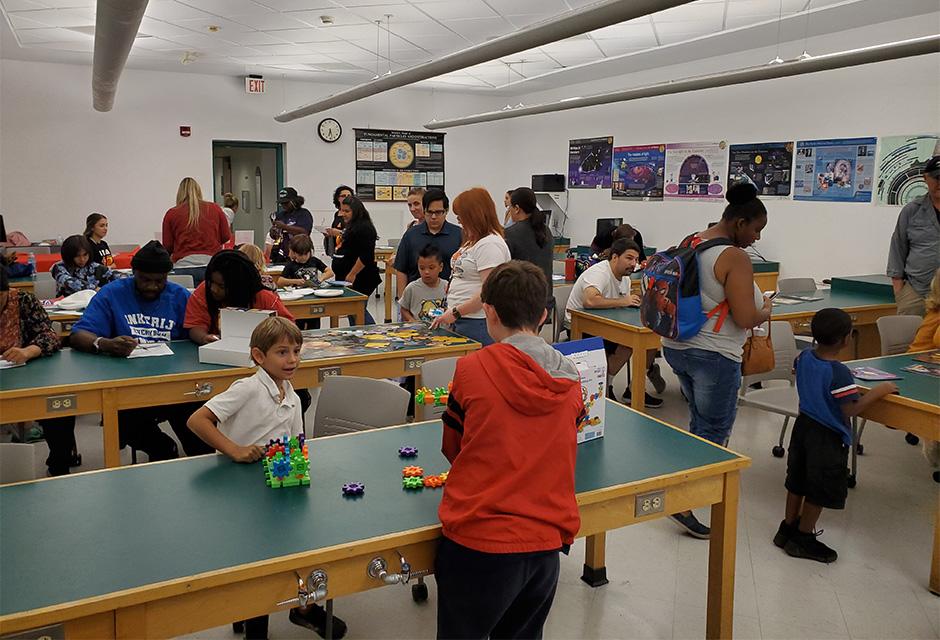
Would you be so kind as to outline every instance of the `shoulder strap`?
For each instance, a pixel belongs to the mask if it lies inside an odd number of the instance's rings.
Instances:
[[[704,241],[697,245],[695,248],[698,253],[717,246],[733,246],[733,242],[729,238],[720,237],[705,241]]]
[[[715,333],[720,332],[723,323],[729,314],[730,312],[730,307],[727,300],[724,300],[706,314],[706,319],[710,319],[715,316],[718,315],[714,328]]]

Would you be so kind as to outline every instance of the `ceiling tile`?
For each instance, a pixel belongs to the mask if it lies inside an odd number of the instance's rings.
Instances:
[[[281,31],[264,32],[258,31],[238,33],[233,39],[244,45],[250,46],[268,44],[280,44],[285,42],[285,39],[280,37]]]
[[[655,23],[656,32],[659,36],[661,42],[666,37],[673,38],[677,35],[682,35],[695,34],[692,37],[718,32],[722,30],[722,19],[720,16],[716,19],[711,19],[698,21],[694,21]]]
[[[474,42],[482,42],[493,37],[504,35],[514,30],[512,26],[504,18],[498,17],[490,18],[458,20],[453,20],[445,22],[446,26],[463,36]]]
[[[264,15],[272,12],[271,8],[264,6],[250,0],[176,0],[195,9],[200,10],[220,16],[241,15]]]
[[[44,28],[42,29],[27,29],[17,30],[17,36],[22,44],[32,44],[52,42],[81,42],[94,39],[90,36],[63,28]]]
[[[632,41],[612,39],[606,39],[604,40],[598,40],[597,44],[607,57],[622,55],[645,50],[657,46],[654,40],[645,46],[637,46]]]
[[[590,39],[584,36],[578,36],[541,46],[541,50],[555,58],[557,54],[575,55],[583,57],[599,57],[602,55],[596,43]]]
[[[186,29],[179,26],[145,16],[141,22],[139,33],[161,37],[167,37],[192,34],[192,30]]]
[[[737,17],[746,16],[772,16],[775,18],[779,16],[782,8],[783,15],[788,15],[802,10],[806,3],[806,0],[734,0],[729,2],[727,10],[728,16],[733,16]]]
[[[377,29],[376,25],[364,21],[362,24],[354,25],[334,26],[321,28],[322,31],[334,40],[360,40],[369,41],[374,44],[376,37]],[[384,42],[387,33],[383,30],[379,30],[380,35],[379,39]]]
[[[161,38],[157,37],[152,37],[148,38],[136,38],[133,45],[133,49],[144,49],[150,51],[161,51],[180,50],[185,49],[184,45]]]
[[[145,15],[159,19],[172,22],[177,20],[206,18],[211,15],[206,12],[198,10],[174,0],[150,0],[145,11]]]
[[[488,0],[488,4],[499,13],[503,15],[544,14],[557,15],[569,11],[569,7],[564,0]]]
[[[35,24],[52,27],[70,27],[91,25],[95,24],[95,11],[91,9],[49,9],[9,13],[11,22],[15,28],[35,28]]]
[[[410,23],[425,23],[429,22],[427,15],[415,7],[410,5],[383,5],[379,6],[363,6],[350,9],[352,13],[368,21],[373,22],[380,19],[384,25],[386,21],[385,14],[392,14],[390,21],[394,31],[395,24]]]
[[[217,33],[227,37],[239,33],[254,31],[254,28],[242,23],[215,16],[206,18],[181,20],[175,22],[175,24],[199,33],[211,33],[208,27],[213,26],[221,27]]]
[[[51,25],[39,21],[28,16],[33,13],[38,13],[33,11],[28,11],[26,12],[16,12],[8,13],[7,15],[14,29],[38,29],[51,27]]]
[[[630,22],[613,25],[596,30],[590,32],[590,36],[596,40],[615,39],[628,41],[637,43],[636,46],[643,46],[648,43],[655,45],[655,37],[650,23],[647,19],[644,23],[636,23]]]
[[[392,34],[396,34],[419,43],[422,38],[432,36],[448,36],[453,37],[453,32],[445,26],[429,20],[423,22],[405,23],[397,23],[393,21],[391,25]]]
[[[228,16],[231,19],[251,26],[261,31],[302,28],[306,28],[312,26],[299,19],[294,19],[293,14],[272,12],[265,15],[256,15],[242,16],[235,14]]]
[[[459,20],[481,18],[491,18],[498,15],[482,0],[449,0],[442,2],[418,2],[414,4],[435,19],[444,21],[451,20]]]
[[[283,41],[299,43],[318,42],[329,42],[338,40],[337,36],[328,32],[324,29],[309,27],[301,29],[275,30],[264,32],[272,36],[274,36]]]
[[[194,34],[166,37],[165,39],[182,44],[189,48],[193,48],[203,50],[210,50],[219,47],[228,47],[236,43],[222,37],[218,34],[208,34],[192,33]]]
[[[327,0],[255,0],[256,3],[266,6],[274,10],[283,12],[316,10],[329,9],[335,9],[336,5]]]
[[[700,4],[697,2],[678,6],[662,11],[656,13],[652,15],[653,20],[658,24],[662,22],[705,21],[713,21],[716,19],[720,22],[723,15],[725,6],[724,3],[712,3]]]
[[[337,0],[338,3],[345,7],[351,8],[360,7],[383,6],[400,6],[409,4],[408,0]]]
[[[47,8],[45,4],[32,0],[0,0],[0,7],[7,12],[34,10],[39,9]]]
[[[371,22],[368,19],[361,17],[350,11],[336,7],[329,9],[325,9],[313,11],[296,11],[283,14],[317,27],[332,28],[342,26],[363,24]],[[333,25],[322,25],[321,16],[329,16],[333,18]]]

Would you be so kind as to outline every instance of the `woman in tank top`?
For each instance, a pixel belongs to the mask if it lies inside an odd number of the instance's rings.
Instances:
[[[741,381],[741,361],[747,330],[769,321],[773,304],[762,295],[753,280],[753,269],[749,256],[742,250],[758,240],[767,222],[767,209],[758,198],[756,189],[751,183],[738,183],[730,187],[727,196],[728,204],[719,223],[696,235],[695,242],[724,238],[730,241],[729,245],[712,247],[699,254],[699,272],[702,307],[706,312],[723,303],[727,303],[727,313],[720,313],[709,319],[698,334],[685,341],[662,339],[665,359],[677,375],[683,392],[690,405],[690,432],[719,445],[727,445],[736,415],[737,395]],[[697,521],[690,511],[672,516],[678,523],[697,537],[708,537],[709,529]]]

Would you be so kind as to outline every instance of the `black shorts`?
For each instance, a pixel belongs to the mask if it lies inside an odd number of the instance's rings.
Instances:
[[[847,495],[848,470],[847,466],[849,447],[843,443],[841,435],[810,417],[800,413],[794,425],[789,443],[785,486],[788,491],[799,496],[804,496],[807,501],[821,507],[831,509],[843,509]]]

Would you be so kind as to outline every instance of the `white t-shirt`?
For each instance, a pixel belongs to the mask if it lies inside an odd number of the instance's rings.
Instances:
[[[228,207],[223,207],[222,210],[230,226],[232,225],[235,217],[235,211]]]
[[[570,322],[571,317],[570,310],[584,310],[584,295],[587,288],[592,287],[598,290],[604,298],[613,299],[629,295],[631,283],[629,276],[618,280],[610,267],[610,261],[604,260],[593,265],[583,272],[572,287],[566,307],[566,320]]]
[[[285,393],[283,401],[279,399],[280,393],[274,381],[260,365],[253,376],[237,380],[224,392],[210,399],[205,405],[219,420],[218,428],[225,436],[240,446],[263,445],[274,439],[287,435],[291,437],[299,435],[303,430],[300,399],[288,381],[283,382]]]
[[[511,260],[510,251],[504,239],[495,233],[481,239],[471,246],[461,246],[451,259],[451,279],[447,295],[448,309],[452,309],[466,302],[480,293],[482,286],[480,271],[490,269]],[[485,315],[482,309],[472,314],[464,314],[464,317],[483,319]]]

